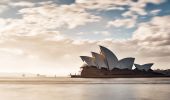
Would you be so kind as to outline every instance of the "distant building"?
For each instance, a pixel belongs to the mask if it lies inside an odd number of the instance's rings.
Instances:
[[[151,70],[151,68],[153,64],[154,63],[150,63],[142,65],[136,64],[134,64],[136,68],[136,69],[141,70],[143,70],[148,71],[150,68]]]
[[[88,66],[95,66],[100,69],[103,68],[107,68],[108,70],[112,70],[116,68],[121,69],[127,69],[132,70],[132,69],[134,62],[135,58],[130,57],[121,59],[122,60],[118,60],[118,59],[114,53],[110,50],[107,48],[103,46],[100,46],[100,50],[101,50],[100,54],[98,53],[92,52],[92,57],[82,56],[80,56],[82,60],[86,62]]]
[[[81,58],[86,64],[85,64],[80,68],[82,69],[80,73],[81,74],[75,75],[69,75],[73,78],[137,78],[154,77],[170,77],[170,75],[169,74],[159,73],[161,72],[156,72],[153,70],[151,70],[153,63],[143,64],[145,65],[134,64],[135,58],[131,57],[124,58],[119,60],[113,52],[107,48],[102,46],[100,46],[100,53],[92,52],[92,57],[84,56],[80,56]],[[133,65],[136,67],[134,70],[132,69]]]

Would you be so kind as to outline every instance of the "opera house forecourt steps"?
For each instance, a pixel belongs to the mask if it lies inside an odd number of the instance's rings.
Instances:
[[[86,56],[80,56],[80,57],[85,64],[81,67],[81,73],[78,75],[69,75],[73,78],[139,78],[156,77],[170,77],[170,76],[160,73],[153,71],[151,68],[153,64],[153,63],[144,64],[142,65],[138,64],[134,64],[135,58],[131,57],[124,58],[119,60],[113,52],[107,48],[103,46],[99,46],[100,48],[100,53],[92,52],[92,57]],[[133,65],[135,66],[135,69],[132,69]]]

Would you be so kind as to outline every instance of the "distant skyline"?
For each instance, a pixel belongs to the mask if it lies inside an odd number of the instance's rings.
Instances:
[[[155,63],[152,68],[155,69],[170,69],[170,31],[170,0],[1,0],[0,3],[0,72],[12,72],[50,74],[55,74],[60,76],[69,74],[70,73],[75,73],[83,63],[79,57],[81,55],[92,55],[88,52],[94,51],[99,52],[98,45],[102,45],[113,51],[120,59],[126,57],[135,57],[135,63],[143,64],[148,63]]]

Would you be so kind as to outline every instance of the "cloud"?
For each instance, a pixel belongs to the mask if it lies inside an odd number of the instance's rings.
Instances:
[[[50,4],[46,4],[46,3],[36,7],[24,8],[20,9],[18,13],[22,15],[22,18],[18,19],[6,18],[0,18],[0,29],[1,35],[8,36],[9,34],[12,35],[18,35],[29,36],[36,35],[45,31],[51,30],[55,30],[58,28],[67,28],[71,29],[87,24],[87,23],[96,22],[100,20],[100,17],[98,16],[93,15],[90,13],[89,13],[80,7],[77,6],[73,4],[74,5],[64,5]],[[21,3],[19,2],[18,2],[19,4]],[[21,5],[23,3],[22,1]]]
[[[133,2],[129,3],[128,7],[129,5],[128,11],[124,12],[122,15],[122,16],[127,17],[132,17],[136,15],[139,15],[137,16],[142,15],[143,16],[148,14],[146,10],[145,9],[146,5],[149,3],[156,4],[160,4],[165,2],[165,0],[137,0],[137,2]]]
[[[125,10],[121,7],[119,6],[124,6],[131,2],[130,0],[113,0],[115,1],[111,0],[104,0],[106,1],[100,0],[95,0],[97,1],[91,0],[76,0],[76,4],[86,9],[91,9],[104,10],[108,10],[112,9],[119,10]]]
[[[139,52],[141,52],[140,55],[148,57],[169,57],[170,55],[170,53],[168,52],[170,49],[170,28],[169,30],[170,24],[168,22],[170,21],[170,19],[169,21],[170,16],[165,16],[161,17],[154,17],[151,21],[144,23],[140,24],[137,30],[134,32],[133,39],[138,41],[138,45],[140,46]]]
[[[35,4],[31,2],[27,1],[20,1],[18,2],[13,2],[9,3],[10,6],[17,7],[33,7]]]
[[[119,27],[132,28],[135,26],[136,22],[136,18],[132,19],[131,18],[128,18],[124,19],[118,19],[111,21],[108,22],[106,27],[112,27],[110,26]]]
[[[15,48],[11,50],[8,48],[0,48],[0,52],[3,52],[4,54],[4,52],[8,54],[9,56],[12,55],[17,55],[15,56],[19,55],[22,55],[23,53],[23,51],[19,49]]]
[[[47,32],[44,34],[39,34],[31,36],[15,35],[4,37],[3,42],[0,43],[0,48],[6,48],[0,51],[5,53],[5,55],[11,53],[10,56],[11,54],[14,58],[18,59],[22,58],[18,64],[14,64],[15,68],[20,65],[23,61],[27,60],[27,64],[30,60],[30,64],[36,57],[36,60],[40,61],[39,64],[42,64],[44,67],[43,62],[45,62],[51,65],[49,65],[44,68],[46,68],[51,67],[51,69],[60,68],[64,67],[66,70],[71,69],[69,70],[76,68],[76,65],[78,69],[80,64],[81,66],[81,61],[79,58],[80,54],[85,55],[89,53],[89,48],[91,48],[91,50],[94,50],[95,45],[96,47],[96,42],[90,41],[83,41],[73,40],[65,37],[58,39],[58,35],[59,36],[63,35],[55,31],[54,33]],[[34,69],[38,69],[37,68],[43,69],[43,68],[38,66]],[[5,59],[10,59],[11,57],[7,58]],[[13,62],[9,60],[8,62]],[[29,64],[30,66],[31,67],[32,65]],[[9,53],[6,53],[4,52],[8,52]],[[2,59],[1,56],[0,59]],[[21,53],[19,52],[22,51]],[[28,68],[29,68],[29,66],[27,67]],[[88,45],[88,49],[87,47]]]
[[[169,20],[170,16],[166,16],[162,17],[154,17],[151,21],[140,24],[134,34],[132,38],[133,39],[117,40],[108,39],[104,40],[75,40],[62,35],[62,33],[58,32],[47,32],[35,35],[28,36],[18,35],[13,35],[9,37],[5,37],[4,41],[0,43],[2,48],[10,49],[8,50],[13,50],[13,49],[22,51],[22,53],[17,53],[19,54],[27,56],[27,57],[34,56],[41,60],[45,60],[46,62],[50,62],[50,61],[62,64],[62,66],[68,66],[72,65],[74,67],[78,68],[82,63],[80,59],[79,58],[80,55],[91,55],[90,52],[92,51],[99,52],[99,48],[98,45],[103,45],[111,49],[120,59],[124,57],[136,57],[136,63],[143,63],[152,62],[156,63],[155,68],[159,68],[163,66],[165,67],[163,68],[168,68],[167,64],[167,60],[170,56],[169,49],[170,51],[170,33],[168,20]],[[59,37],[62,36],[63,38],[58,39],[53,37]],[[63,63],[67,61],[67,64]]]
[[[84,55],[91,55],[90,52],[92,51],[99,52],[99,48],[98,45],[103,45],[107,47],[113,51],[119,58],[127,57],[131,56],[136,58],[135,63],[143,63],[152,62],[156,63],[155,68],[168,68],[168,59],[170,59],[170,28],[169,30],[170,24],[169,23],[170,16],[155,17],[151,20],[137,25],[136,24],[137,17],[139,15],[144,15],[147,13],[144,9],[148,2],[158,4],[162,2],[159,0],[139,0],[136,2],[129,0],[115,0],[117,1],[109,0],[104,1],[102,0],[98,0],[94,1],[90,0],[77,0],[75,4],[67,5],[60,5],[54,4],[50,2],[41,2],[37,7],[33,6],[29,6],[29,8],[21,8],[18,13],[18,14],[22,15],[20,19],[0,18],[0,53],[1,65],[5,65],[8,61],[9,66],[19,66],[17,70],[24,69],[29,70],[30,66],[34,67],[39,66],[36,68],[30,68],[36,70],[42,69],[46,70],[52,69],[48,72],[62,68],[69,70],[77,68],[76,71],[80,67],[82,63],[79,56]],[[130,39],[119,40],[107,39],[105,38],[101,40],[77,39],[68,37],[67,35],[58,30],[58,28],[62,28],[71,29],[91,23],[100,21],[102,17],[95,15],[88,11],[97,9],[102,10],[106,9],[107,10],[114,9],[124,10],[121,6],[128,6],[128,11],[122,14],[125,18],[113,20],[107,23],[108,28],[112,26],[117,27],[132,28],[136,25],[137,28],[133,35]],[[101,35],[107,37],[111,36],[111,33],[107,31],[95,32],[90,33],[83,32],[81,29],[78,35]],[[151,13],[155,14],[159,11],[153,11]],[[25,65],[27,67],[22,67]],[[3,60],[5,57],[5,61]]]
[[[1,0],[0,3],[0,4],[4,4],[10,2],[12,0]]]
[[[150,13],[150,14],[155,15],[156,15],[162,10],[160,9],[155,9],[157,10],[152,10]]]
[[[125,10],[125,8],[123,7],[110,7],[105,10]]]
[[[1,13],[7,10],[9,8],[5,5],[0,5],[0,13]]]
[[[74,67],[75,65],[77,69],[81,64],[81,60],[79,58],[80,55],[89,55],[90,57],[90,52],[93,51],[99,52],[98,44],[99,45],[103,45],[109,48],[118,55],[119,58],[127,57],[132,56],[132,57],[136,57],[136,63],[156,62],[156,68],[163,66],[167,68],[168,66],[165,64],[167,63],[166,59],[170,57],[170,28],[169,30],[170,24],[167,22],[169,22],[170,16],[163,16],[161,17],[154,17],[151,21],[143,23],[140,24],[131,39],[119,40],[106,39],[104,40],[74,40],[74,38],[70,38],[66,36],[62,33],[58,31],[50,31],[45,30],[37,31],[34,30],[34,26],[30,26],[34,31],[28,31],[25,29],[21,29],[15,30],[16,26],[15,25],[11,24],[10,28],[11,27],[15,26],[15,28],[10,29],[8,25],[8,28],[2,28],[7,30],[1,31],[1,37],[0,48],[6,48],[3,52],[5,51],[12,50],[16,51],[17,55],[19,55],[27,57],[36,57],[36,59],[39,59],[43,61],[50,62],[55,62],[61,64],[63,66],[69,66],[68,64],[72,65]],[[22,21],[21,22],[17,20],[14,22],[23,26]],[[17,53],[19,49],[22,53]],[[108,32],[100,32],[104,34]],[[11,21],[9,20],[6,22],[8,23]],[[67,64],[63,63],[65,62],[69,62]],[[31,32],[36,32],[34,34]],[[71,61],[69,60],[72,59]]]
[[[6,11],[7,9],[8,11],[9,6],[8,8],[8,4],[12,1],[10,0],[1,0],[0,3],[0,14]]]
[[[111,4],[111,1],[107,3],[110,3],[111,6],[113,4],[114,5],[125,6],[126,4],[127,8],[126,7],[127,11],[123,12],[122,15],[125,18],[119,19],[118,19],[111,21],[108,22],[107,27],[113,26],[116,27],[122,27],[129,28],[133,28],[137,23],[136,24],[138,16],[144,16],[148,14],[148,13],[145,9],[145,8],[148,3],[159,4],[164,2],[166,1],[160,0],[136,0],[138,1],[124,0],[127,2],[121,1],[120,0],[119,3],[115,3],[115,4],[112,2]],[[150,12],[151,14],[155,14],[159,12],[159,10],[155,10]],[[122,5],[120,2],[124,2]]]
[[[78,26],[85,25],[86,23],[95,22],[99,21],[101,17],[93,15],[87,12],[83,9],[82,8],[75,5],[74,4],[70,5],[60,5],[60,6],[55,4],[51,4],[49,5],[43,5],[39,7],[27,8],[22,9],[18,12],[23,15],[23,20],[28,23],[36,24],[40,26],[53,29],[55,28],[67,26],[70,29],[74,28]]]
[[[168,22],[170,21],[170,16],[163,16],[161,17],[153,17],[153,19],[151,21],[143,23],[140,24],[138,28],[134,33],[134,37],[142,40],[147,39],[149,39],[149,37],[153,38],[153,36],[157,36],[161,38],[160,36],[162,35],[164,37],[169,37],[170,29],[168,28],[170,25]]]
[[[107,31],[95,31],[91,33],[85,32],[80,32],[76,34],[78,35],[96,35],[109,36],[111,35],[111,33]]]
[[[145,10],[146,5],[149,3],[156,4],[160,4],[166,1],[164,0],[136,0],[138,1],[132,0],[105,0],[106,1],[100,0],[76,0],[75,3],[76,1],[76,5],[78,5],[86,9],[97,10],[123,10],[128,9],[128,11],[124,12],[126,13],[122,15],[126,16],[141,15],[145,15],[148,13]],[[127,8],[124,7],[127,6]]]
[[[103,31],[99,32],[97,31],[95,32],[93,33],[97,35],[98,35],[102,34],[100,35],[106,36],[110,36],[111,34],[111,33],[107,31]]]

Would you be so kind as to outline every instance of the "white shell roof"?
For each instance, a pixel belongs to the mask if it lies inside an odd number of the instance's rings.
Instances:
[[[138,64],[134,64],[137,69],[139,70],[143,70],[148,71],[150,68],[151,70],[151,68],[153,64],[154,63],[149,63],[147,64],[140,65]]]
[[[102,56],[103,54],[106,60],[110,70],[116,67],[117,63],[118,63],[118,59],[114,53],[105,47],[101,46],[100,47]]]
[[[133,66],[135,58],[129,57],[130,58],[126,58],[119,60],[118,59],[114,53],[110,50],[105,47],[101,46],[100,45],[101,53],[102,54],[100,54],[93,52],[92,51],[92,55],[93,57],[84,56],[80,56],[84,62],[85,61],[89,66],[95,66],[99,68],[102,68],[103,67],[108,69],[111,70],[114,68],[125,69],[129,69],[131,70]],[[146,64],[145,66],[147,66]]]
[[[94,57],[82,56],[80,56],[82,60],[86,62],[89,66],[96,66],[95,59]]]
[[[103,68],[108,68],[108,67],[105,61],[104,56],[94,52],[92,52],[92,55],[95,59],[97,67],[100,68],[105,67]]]
[[[124,58],[118,61],[118,63],[116,67],[117,68],[122,69],[126,69],[126,68],[131,70],[133,66],[135,58],[128,57],[130,58]]]

